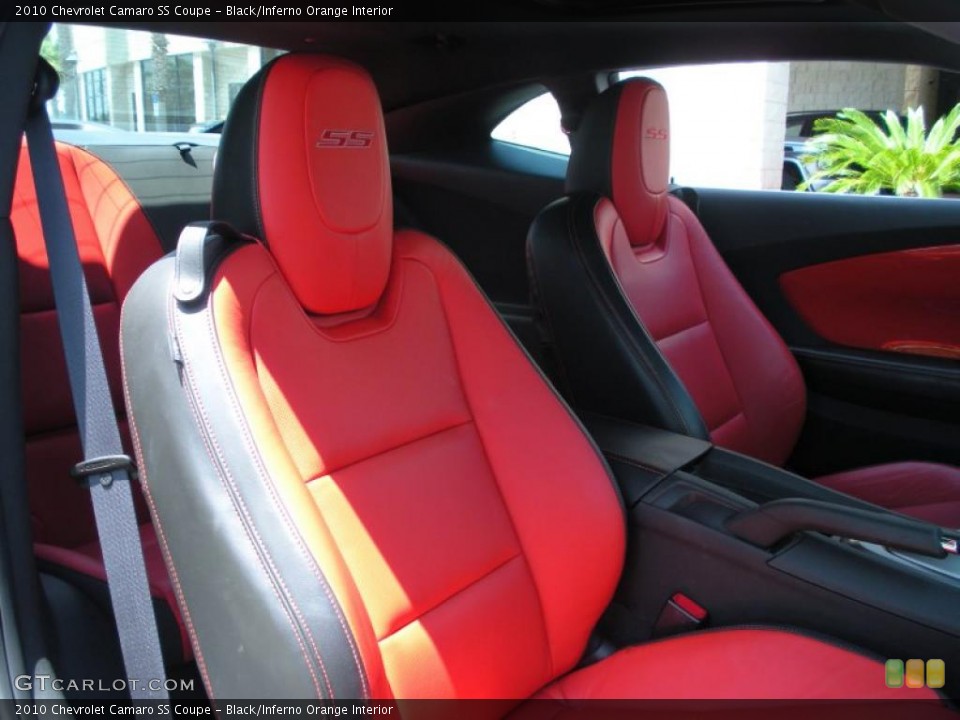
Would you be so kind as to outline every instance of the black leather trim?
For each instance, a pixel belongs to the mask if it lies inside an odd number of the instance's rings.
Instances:
[[[606,90],[590,103],[583,116],[576,132],[571,135],[571,153],[566,175],[566,193],[588,192],[595,192],[607,197],[612,197],[612,160],[616,122],[620,98],[624,85],[618,82]]]
[[[802,369],[809,388],[830,397],[904,415],[955,424],[960,423],[960,363],[946,358],[931,358],[848,348],[791,348]]]
[[[100,660],[115,655],[122,669],[122,662],[112,606],[107,582],[64,566],[38,558],[37,565],[41,575],[55,578],[69,586],[72,590],[81,594],[101,612],[109,631],[109,637],[99,639],[106,647],[98,648],[98,653],[90,653],[87,647],[83,653],[87,662],[93,657]],[[184,663],[184,650],[180,628],[172,608],[161,598],[151,597],[156,617],[162,654],[167,668]],[[59,660],[59,654],[64,653],[73,656],[79,649],[62,636],[53,649],[55,659]],[[77,659],[73,673],[65,676],[75,678],[86,677],[83,673],[84,668]]]
[[[790,462],[798,471],[813,477],[884,462],[925,461],[960,466],[960,363],[954,360],[848,348],[793,348],[804,375],[807,387],[807,420]]]
[[[362,698],[368,696],[368,683],[355,642],[320,569],[278,499],[251,438],[251,434],[225,370],[208,305],[182,306],[173,298],[174,258],[168,256],[150,268],[137,282],[125,302],[121,324],[121,347],[130,423],[145,492],[183,612],[207,689],[212,698]]]
[[[270,72],[276,59],[263,67],[245,84],[238,94],[224,125],[214,172],[211,206],[211,216],[229,223],[241,233],[255,237],[266,243],[259,193],[259,174],[258,170],[259,134],[262,95]]]
[[[754,502],[761,503],[788,498],[811,499],[854,508],[898,514],[894,511],[836,491],[814,481],[756,459],[719,447],[713,447],[691,472],[698,477],[733,491]]]
[[[594,212],[601,198],[593,194],[581,193],[560,199],[543,210],[534,221],[528,236],[528,260],[532,292],[549,348],[555,354],[560,384],[574,408],[620,418],[709,441],[709,433],[691,397],[649,336],[624,293],[604,253],[596,231]]]
[[[590,413],[584,415],[583,421],[598,445],[605,454],[642,463],[645,467],[665,476],[686,467],[705,455],[714,446],[707,441],[614,418]]]
[[[173,288],[173,295],[180,303],[189,304],[206,300],[211,284],[213,272],[221,260],[240,243],[252,241],[249,237],[241,235],[228,224],[217,221],[202,221],[188,224],[181,233],[175,256],[175,280]]]
[[[631,507],[667,477],[697,461],[714,447],[706,441],[619,419],[590,413],[584,415],[583,421],[597,444],[603,452],[612,468],[626,503]]]

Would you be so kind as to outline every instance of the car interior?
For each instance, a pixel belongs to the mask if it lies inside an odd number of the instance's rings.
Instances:
[[[223,123],[192,116],[196,129],[112,131],[84,84],[84,118],[48,118],[69,91],[69,74],[45,52],[50,22],[0,22],[0,81],[8,98],[0,112],[0,349],[0,447],[7,467],[0,489],[0,699],[166,699],[200,704],[246,698],[339,701],[484,700],[479,716],[533,713],[555,707],[593,717],[600,701],[902,701],[912,717],[956,716],[960,680],[960,203],[949,193],[938,199],[780,191],[781,129],[773,190],[685,185],[670,163],[682,134],[657,67],[834,60],[912,64],[960,74],[960,34],[953,23],[912,20],[904,3],[856,1],[655,4],[528,1],[488,6],[512,22],[255,22],[117,21],[110,27],[150,37],[155,62],[160,34],[201,40],[258,61],[224,92]],[[505,118],[547,92],[554,100],[570,156],[491,136]],[[147,691],[111,681],[147,671],[173,683]],[[122,100],[147,116],[151,98],[133,92]],[[66,680],[49,693],[38,676]]]

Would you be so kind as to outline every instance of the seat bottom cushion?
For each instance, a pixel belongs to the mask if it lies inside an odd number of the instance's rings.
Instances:
[[[951,528],[960,528],[960,468],[940,464],[920,462],[901,462],[866,467],[816,478],[817,482],[836,490],[884,507],[943,526]]]
[[[641,700],[794,699],[866,700],[898,698],[912,700],[937,699],[937,694],[931,689],[886,688],[884,664],[855,651],[794,631],[775,629],[751,628],[706,631],[648,643],[622,650],[600,662],[569,674],[550,684],[532,699],[561,701],[582,700]]]

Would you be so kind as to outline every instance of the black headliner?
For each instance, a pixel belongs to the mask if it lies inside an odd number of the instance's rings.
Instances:
[[[850,59],[914,62],[960,71],[960,47],[909,24],[877,20],[890,17],[860,5],[849,5],[837,0],[810,3],[794,2],[715,8],[685,8],[681,11],[634,13],[628,17],[643,17],[643,21],[515,22],[271,22],[199,23],[177,22],[125,23],[128,27],[222,39],[285,49],[322,51],[348,57],[366,66],[375,77],[387,111],[429,100],[501,86],[514,86],[559,77],[617,68],[737,60]],[[511,11],[531,16],[531,6],[543,17],[554,17],[557,13],[529,0]]]

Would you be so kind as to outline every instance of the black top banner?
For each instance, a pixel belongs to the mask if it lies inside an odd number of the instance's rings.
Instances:
[[[795,20],[850,21],[941,21],[960,20],[960,4],[949,0],[893,1],[880,5],[862,0],[758,0],[754,2],[739,0],[510,0],[429,0],[383,3],[372,0],[319,4],[294,0],[248,3],[219,0],[181,0],[177,2],[153,2],[149,0],[36,0],[32,2],[6,3],[1,15],[10,20],[41,20],[58,22],[241,21],[267,22],[274,21],[379,21],[478,21],[701,20],[772,21]]]

